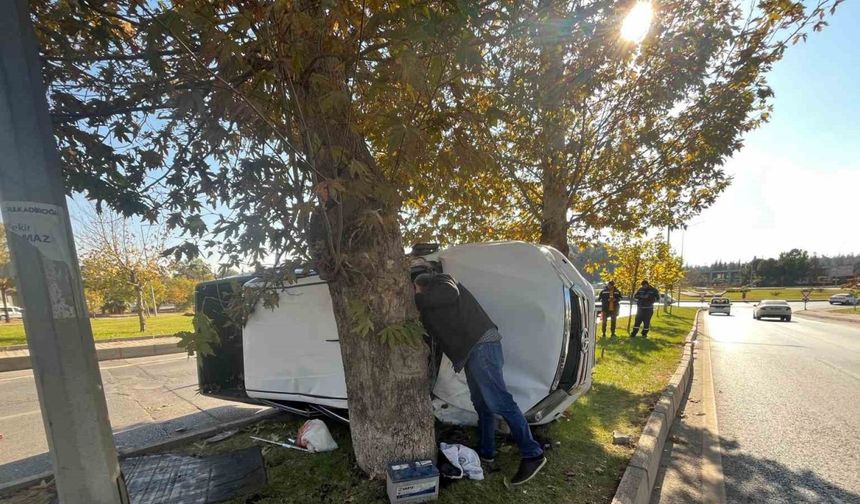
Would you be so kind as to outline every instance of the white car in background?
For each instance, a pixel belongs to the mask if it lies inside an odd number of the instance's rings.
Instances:
[[[753,319],[760,320],[763,318],[778,318],[787,322],[791,321],[792,311],[790,306],[786,300],[764,300],[753,306]]]
[[[721,313],[730,316],[731,314],[731,303],[729,299],[725,298],[713,298],[710,302],[708,312],[709,315],[712,315],[716,313]]]
[[[834,304],[849,305],[858,305],[858,299],[856,295],[850,293],[834,294],[829,298],[829,302],[832,306]]]

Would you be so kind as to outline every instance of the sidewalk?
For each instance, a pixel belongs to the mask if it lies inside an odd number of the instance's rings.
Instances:
[[[181,340],[173,336],[157,336],[153,337],[121,339],[115,340],[95,342],[97,358],[100,361],[179,353],[186,351],[176,345]],[[0,372],[31,369],[29,349],[17,347],[10,349],[0,348]]]

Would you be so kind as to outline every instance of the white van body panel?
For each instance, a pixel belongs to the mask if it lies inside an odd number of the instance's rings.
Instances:
[[[529,244],[516,242],[456,246],[443,251],[440,256],[443,271],[451,275],[469,289],[499,328],[504,357],[504,373],[506,385],[522,411],[527,411],[548,395],[555,376],[563,344],[565,313],[563,289],[564,283],[541,248]],[[433,395],[452,406],[474,414],[464,371],[455,374],[451,362],[444,356]],[[452,414],[443,410],[440,415]],[[477,414],[472,421],[477,422]]]
[[[243,330],[243,353],[246,391],[250,397],[261,399],[273,399],[313,403],[338,408],[347,408],[345,379],[337,329],[328,285],[316,275],[302,279],[280,292],[279,305],[273,310],[258,306]]]
[[[504,377],[509,390],[522,411],[527,412],[555,390],[567,353],[567,336],[571,318],[569,288],[582,297],[583,314],[587,329],[581,336],[583,342],[581,356],[586,364],[576,384],[554,410],[535,423],[547,423],[555,418],[590,387],[594,360],[593,319],[594,295],[590,285],[556,249],[519,242],[498,242],[456,246],[442,251],[432,259],[440,262],[444,272],[450,274],[470,290],[500,330],[504,355]],[[246,394],[253,398],[303,402],[344,409],[348,407],[342,359],[328,286],[316,276],[305,278],[281,291],[279,306],[274,310],[258,307],[243,330],[243,342]],[[448,357],[443,357],[433,392],[435,414],[443,423],[472,424],[477,423],[464,373],[455,373]]]

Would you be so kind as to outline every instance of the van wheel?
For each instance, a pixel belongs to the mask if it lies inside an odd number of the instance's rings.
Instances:
[[[791,316],[787,317],[785,319],[786,322],[790,322],[791,320]]]

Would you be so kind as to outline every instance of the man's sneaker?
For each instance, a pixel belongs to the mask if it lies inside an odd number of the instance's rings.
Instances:
[[[481,464],[485,471],[489,473],[494,473],[499,471],[500,469],[497,463],[495,458],[490,458],[480,457]]]
[[[630,335],[631,338],[635,338],[637,334],[638,330],[639,329],[634,328]]]
[[[519,468],[511,483],[513,486],[521,485],[533,478],[546,464],[547,460],[545,456],[542,455],[534,458],[523,458],[520,463]]]

